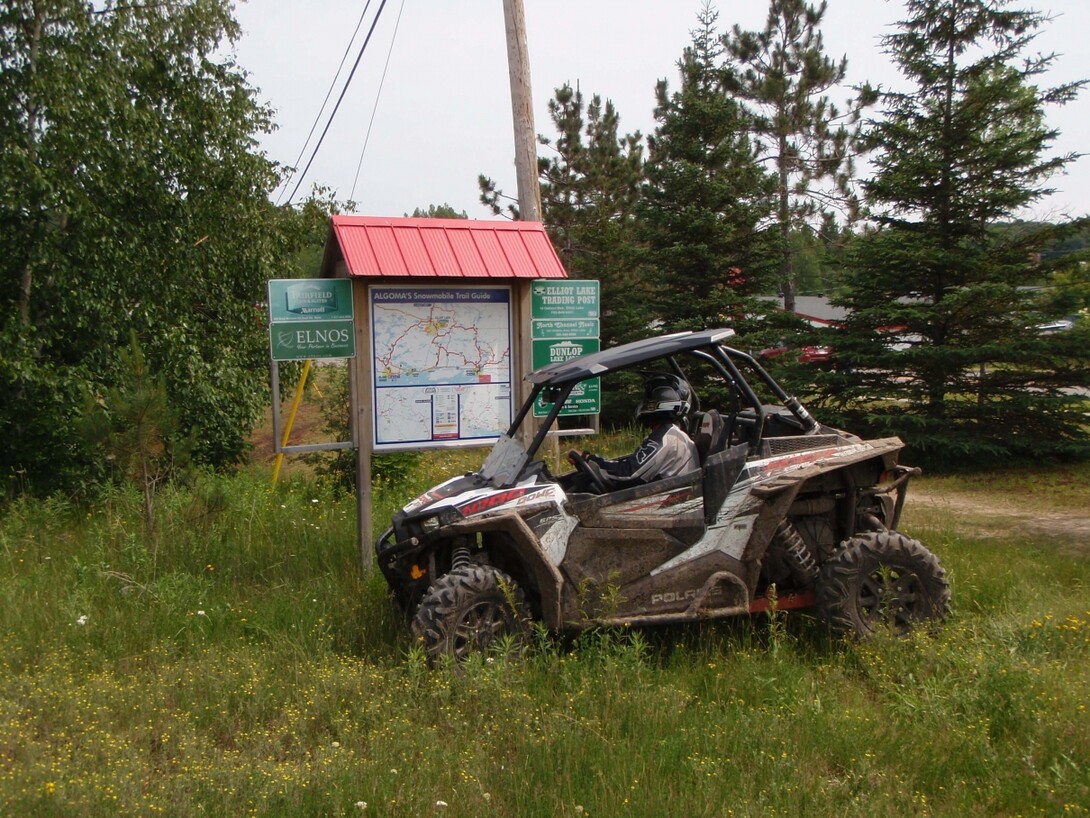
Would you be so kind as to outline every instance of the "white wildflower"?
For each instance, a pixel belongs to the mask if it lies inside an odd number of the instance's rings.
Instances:
[[[89,617],[85,614],[81,614],[76,620],[76,624],[82,626],[86,625]]]

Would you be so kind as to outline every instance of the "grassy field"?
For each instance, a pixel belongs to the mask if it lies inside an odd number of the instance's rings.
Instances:
[[[987,498],[990,504],[1011,505],[1043,512],[1058,510],[1090,511],[1090,468],[1085,464],[1054,467],[1048,470],[1016,469],[992,470],[970,475],[947,475],[927,478],[924,482],[927,490],[932,493],[952,494],[967,497]]]
[[[858,644],[834,642],[805,614],[747,618],[703,626],[594,632],[572,640],[539,633],[524,657],[497,656],[474,663],[461,675],[427,669],[377,576],[361,576],[356,565],[354,504],[298,476],[271,490],[267,471],[258,468],[234,477],[209,476],[159,497],[155,531],[144,531],[139,496],[119,490],[88,511],[59,501],[15,503],[0,515],[0,816],[206,815],[211,816],[906,816],[1084,815],[1090,811],[1090,561],[1063,539],[1071,532],[1029,536],[1014,524],[1000,536],[977,537],[944,507],[909,505],[903,527],[939,554],[953,579],[954,617],[936,634]],[[924,493],[989,497],[992,503],[1084,514],[1090,469],[921,480]],[[477,452],[427,454],[408,484],[387,485],[376,495],[376,526],[417,490],[472,466]]]

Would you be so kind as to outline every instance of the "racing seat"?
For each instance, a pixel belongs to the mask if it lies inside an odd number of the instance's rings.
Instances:
[[[723,450],[727,441],[726,424],[718,411],[712,409],[703,413],[695,419],[699,424],[694,425],[695,430],[692,436],[698,452],[700,464],[705,465],[709,456]]]

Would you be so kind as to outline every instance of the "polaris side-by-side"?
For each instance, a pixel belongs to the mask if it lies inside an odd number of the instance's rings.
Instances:
[[[412,615],[412,629],[432,660],[486,649],[508,634],[520,636],[534,619],[557,631],[608,625],[682,622],[778,609],[814,607],[835,633],[865,636],[886,625],[901,633],[920,620],[945,618],[949,610],[950,586],[937,558],[916,540],[896,531],[913,469],[896,463],[903,442],[896,438],[866,440],[819,423],[748,354],[727,345],[733,330],[716,329],[650,338],[544,367],[526,376],[533,391],[478,471],[448,480],[405,505],[376,544],[377,562],[399,603]],[[624,372],[673,374],[688,383],[694,399],[690,412],[679,420],[696,443],[700,466],[688,473],[639,485],[618,485],[579,452],[568,453],[574,471],[554,476],[537,454],[573,389],[586,379],[601,378],[604,393],[612,376]],[[519,429],[532,422],[534,402],[551,408],[525,448]]]

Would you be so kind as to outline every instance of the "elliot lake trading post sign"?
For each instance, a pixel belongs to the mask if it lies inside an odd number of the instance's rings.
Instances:
[[[273,360],[280,361],[325,358],[351,358],[355,356],[354,315],[350,280],[345,279],[274,279],[268,281],[268,295],[270,330],[270,347]]]
[[[600,289],[598,280],[535,280],[531,287],[532,362],[534,370],[551,363],[562,362],[581,355],[599,351],[600,339]],[[561,416],[591,415],[600,413],[600,386],[598,378],[578,383],[561,410]],[[534,407],[534,417],[545,417],[551,407],[539,399]]]

